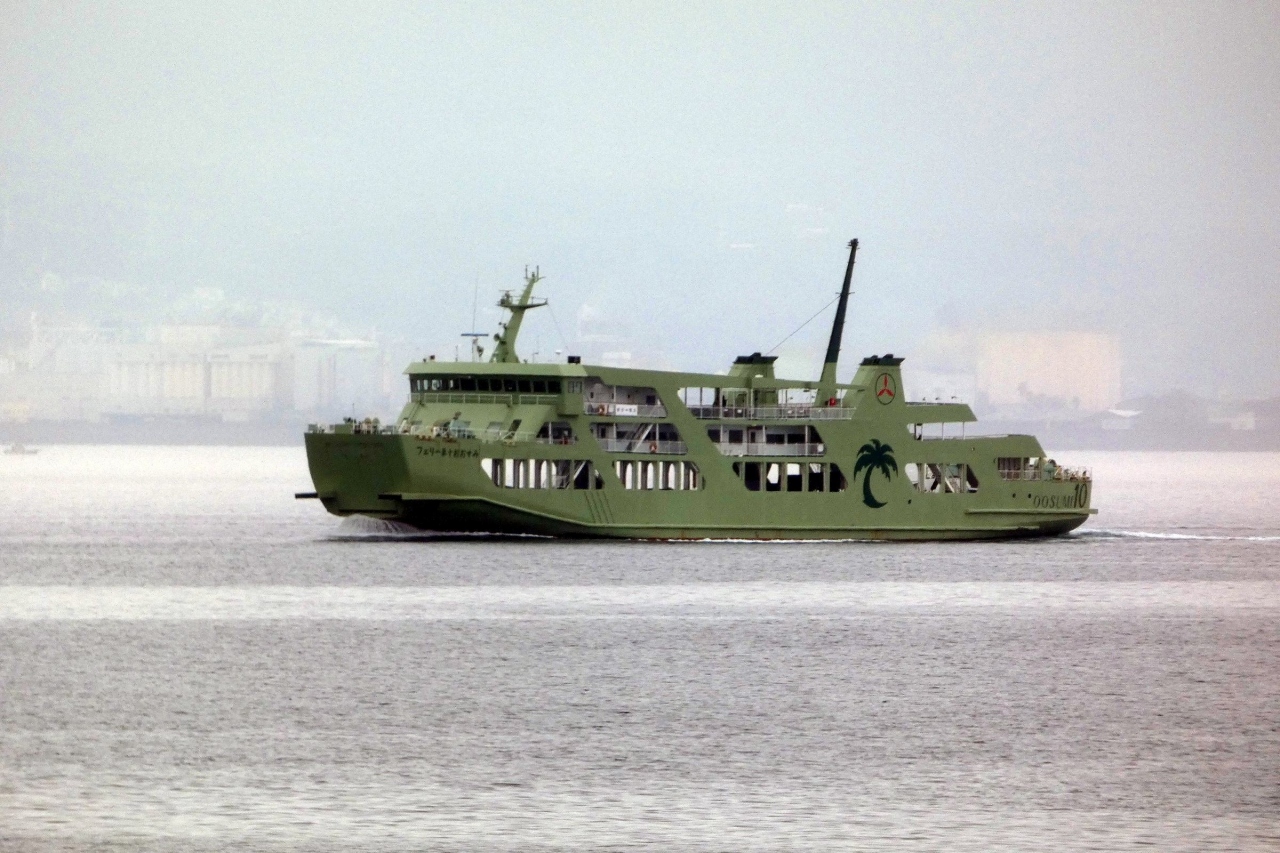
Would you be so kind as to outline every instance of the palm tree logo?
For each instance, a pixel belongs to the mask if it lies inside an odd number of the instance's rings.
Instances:
[[[879,508],[887,505],[875,499],[870,489],[870,475],[878,469],[887,479],[899,471],[891,446],[873,438],[869,443],[865,444],[860,448],[853,474],[854,478],[865,469],[863,485],[863,502],[871,508]]]

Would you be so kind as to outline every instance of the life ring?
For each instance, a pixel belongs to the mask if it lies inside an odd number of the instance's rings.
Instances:
[[[837,407],[839,400],[835,397],[831,397],[827,402],[827,407]]]
[[[602,404],[597,407],[596,414],[600,416],[606,415],[607,410],[606,405]]]
[[[649,447],[649,453],[654,454],[658,453],[658,444],[655,442],[650,442]]]

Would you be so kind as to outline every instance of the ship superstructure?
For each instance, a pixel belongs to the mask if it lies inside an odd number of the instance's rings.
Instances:
[[[487,362],[419,361],[408,366],[409,399],[393,425],[370,420],[311,427],[305,438],[315,493],[330,513],[395,520],[426,531],[649,539],[967,539],[1055,535],[1078,527],[1092,513],[1090,473],[1058,467],[1033,436],[966,436],[975,417],[969,405],[907,401],[902,391],[901,358],[888,354],[864,358],[849,384],[835,381],[857,244],[853,242],[823,368],[817,381],[776,378],[773,355],[739,356],[725,375],[583,365],[574,355],[561,365],[521,361],[515,348],[523,314],[542,304],[531,296],[540,276],[529,272],[519,297],[506,293],[498,304],[510,312]]]

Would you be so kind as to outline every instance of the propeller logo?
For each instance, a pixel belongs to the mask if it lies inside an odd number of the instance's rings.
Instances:
[[[896,396],[896,384],[890,374],[886,373],[882,373],[876,378],[874,386],[876,399],[880,404],[885,405],[892,403]]]

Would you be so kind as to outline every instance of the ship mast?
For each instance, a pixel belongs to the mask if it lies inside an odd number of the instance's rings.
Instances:
[[[494,336],[496,343],[490,362],[520,363],[516,351],[515,346],[525,311],[546,305],[548,301],[531,299],[532,292],[536,283],[542,280],[537,267],[531,274],[525,267],[525,286],[518,300],[512,300],[511,291],[505,291],[497,305],[511,312],[511,317],[507,322],[501,324],[502,331]]]
[[[836,371],[841,344],[852,275],[859,240],[855,238],[849,242],[850,254],[830,337],[826,355],[818,385],[816,397],[818,405],[826,405],[836,398]]]

